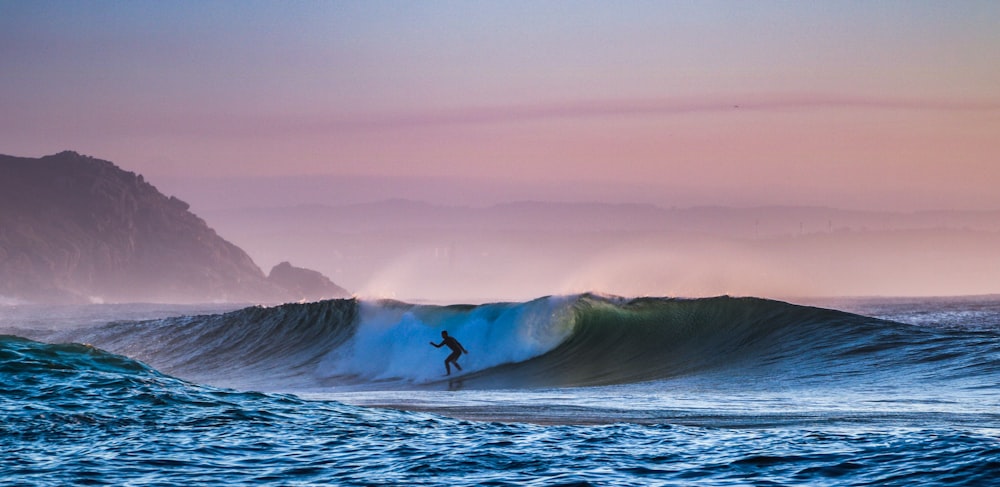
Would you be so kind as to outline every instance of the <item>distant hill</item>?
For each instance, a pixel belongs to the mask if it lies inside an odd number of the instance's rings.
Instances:
[[[348,292],[318,274],[283,262],[275,277],[266,276],[243,250],[218,235],[181,200],[163,195],[140,175],[120,169],[112,163],[69,151],[36,159],[0,155],[0,296],[34,302],[205,302],[216,301],[243,302],[276,302],[305,299],[311,300],[347,296]]]

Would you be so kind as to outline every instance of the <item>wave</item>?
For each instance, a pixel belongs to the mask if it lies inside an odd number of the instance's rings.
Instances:
[[[241,384],[263,390],[279,389],[309,380],[319,360],[354,335],[357,327],[358,302],[351,300],[330,300],[306,304],[289,304],[272,307],[251,307],[227,313],[189,316],[137,322],[116,322],[89,329],[67,331],[43,338],[47,341],[73,341],[90,343],[150,364],[168,374],[203,383],[223,385]]]
[[[122,376],[157,376],[157,372],[148,366],[124,356],[109,353],[88,345],[73,343],[48,345],[16,336],[0,335],[0,375],[9,376],[18,374],[28,376],[48,373],[52,371],[64,371],[72,373],[84,370]]]
[[[585,295],[575,303],[576,320],[574,333],[555,349],[533,360],[483,372],[474,377],[493,387],[525,387],[614,385],[674,378],[712,375],[713,379],[736,381],[765,379],[776,380],[790,386],[861,378],[867,381],[897,380],[902,370],[950,360],[949,367],[967,375],[969,368],[984,369],[978,359],[997,351],[996,333],[967,333],[901,324],[834,310],[797,305],[764,299],[723,297],[694,299],[643,298],[639,299],[605,298]],[[937,368],[933,374],[948,378],[947,369]]]
[[[203,383],[264,391],[316,391],[346,389],[400,389],[456,386],[467,388],[537,388],[623,384],[689,377],[711,377],[715,380],[775,380],[799,385],[840,380],[897,381],[899,377],[934,377],[946,380],[975,376],[998,377],[1000,366],[995,358],[999,350],[996,330],[967,331],[900,324],[833,310],[755,298],[722,297],[695,299],[651,298],[631,299],[585,294],[539,298],[529,302],[441,306],[385,301],[336,300],[271,307],[254,307],[223,314],[188,316],[140,322],[119,322],[56,334],[45,339],[88,342],[147,363],[168,374]],[[459,339],[470,353],[459,358],[462,373],[445,379],[443,361],[449,351],[429,346],[428,341],[439,341],[442,329]]]
[[[185,445],[196,444],[226,428],[223,444],[229,446],[233,437],[261,436],[261,428],[273,430],[275,438],[308,423],[310,417],[299,414],[305,409],[335,415],[337,425],[384,419],[388,413],[375,415],[351,406],[330,402],[307,405],[306,401],[290,395],[235,391],[196,384],[166,375],[139,361],[83,344],[49,344],[9,335],[0,335],[0,434],[0,445],[12,452],[30,452],[34,449],[43,455],[60,452],[59,472],[71,472],[61,484],[81,483],[73,474],[86,468],[73,468],[73,458],[92,469],[94,458],[121,459],[123,450],[129,458],[144,453],[157,457],[166,449],[178,447],[185,460],[219,451],[226,452],[229,448],[187,449]],[[60,474],[44,467],[7,469],[4,473],[41,474],[46,479],[37,485],[52,484],[51,476]],[[186,435],[197,440],[175,442],[163,440]],[[123,442],[134,447],[118,449]],[[81,442],[91,446],[81,450]]]
[[[33,440],[76,436],[88,429],[115,431],[142,423],[145,415],[159,406],[187,403],[207,404],[206,389],[164,375],[142,363],[121,355],[109,353],[91,346],[79,344],[47,344],[12,336],[0,336],[0,409],[4,419],[0,424],[0,437]]]

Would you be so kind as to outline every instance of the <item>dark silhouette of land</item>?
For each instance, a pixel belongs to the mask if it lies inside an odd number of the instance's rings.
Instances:
[[[349,294],[317,272],[280,264],[267,277],[243,250],[218,235],[180,199],[163,195],[140,175],[120,169],[113,163],[68,151],[38,159],[0,156],[0,296],[33,302],[209,302],[213,301],[264,302],[345,297]]]

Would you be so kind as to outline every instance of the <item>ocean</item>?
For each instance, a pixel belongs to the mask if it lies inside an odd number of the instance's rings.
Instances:
[[[134,305],[41,306],[5,304],[0,312],[0,484],[24,486],[79,485],[535,485],[997,485],[1000,478],[1000,296],[912,299],[840,299],[797,304],[753,297],[635,298],[583,294],[544,297],[530,301],[450,306],[353,299],[265,307]],[[444,376],[447,348],[434,348],[445,329],[470,351],[459,359],[463,371]]]

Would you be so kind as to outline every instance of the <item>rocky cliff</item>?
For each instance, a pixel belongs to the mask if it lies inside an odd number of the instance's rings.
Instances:
[[[68,151],[38,159],[0,156],[0,296],[35,302],[140,302],[205,302],[209,301],[270,302],[347,296],[346,291],[310,275],[304,280],[318,284],[312,287],[289,278],[269,279],[244,251],[219,236],[181,200],[163,195],[140,175],[120,169],[112,163]]]

